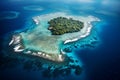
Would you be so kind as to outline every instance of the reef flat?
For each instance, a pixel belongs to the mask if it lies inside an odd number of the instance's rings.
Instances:
[[[32,18],[34,22],[35,26],[32,29],[30,28],[25,31],[23,31],[13,35],[12,39],[9,44],[9,46],[13,46],[14,53],[15,52],[23,52],[25,54],[37,56],[46,59],[59,62],[63,62],[65,60],[66,52],[63,51],[61,47],[61,45],[64,45],[68,43],[74,42],[86,37],[90,34],[92,27],[91,21],[92,22],[96,21],[100,21],[99,19],[93,16],[89,16],[85,17],[81,16],[75,16],[64,13],[58,12],[57,13],[53,13],[37,16]],[[52,32],[48,29],[50,24],[49,25],[49,21],[53,20],[54,19],[59,17],[65,17],[63,18],[70,20],[68,19],[73,19],[74,21],[72,22],[76,21],[80,22],[81,25],[85,25],[83,26],[76,26],[81,30],[73,31],[70,33],[67,32],[63,34],[59,35],[52,35]]]

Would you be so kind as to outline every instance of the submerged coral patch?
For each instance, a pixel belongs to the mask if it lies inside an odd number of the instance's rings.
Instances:
[[[27,6],[23,7],[24,10],[37,11],[41,11],[45,9],[43,8],[42,7],[38,5],[39,6],[35,5],[29,5],[31,6]]]
[[[18,17],[20,13],[16,11],[3,11],[5,12],[1,12],[0,15],[0,20],[7,19],[14,19]]]

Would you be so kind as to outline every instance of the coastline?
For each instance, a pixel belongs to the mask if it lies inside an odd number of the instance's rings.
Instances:
[[[87,27],[85,34],[79,36],[75,38],[66,40],[65,39],[64,44],[68,44],[67,43],[76,41],[82,38],[84,38],[88,36],[88,34],[89,36],[92,28],[92,26],[89,22],[85,22],[84,25],[84,27]]]
[[[64,44],[71,42],[73,42],[79,40],[79,39],[87,37],[89,35],[90,35],[91,30],[93,26],[92,26],[91,22],[101,21],[100,20],[100,19],[96,17],[92,16],[91,15],[86,17],[80,16],[72,16],[68,14],[68,16],[66,13],[59,12],[55,13],[52,13],[39,16],[33,17],[33,19],[37,25],[39,21],[40,23],[41,20],[45,20],[48,21],[54,18],[61,16],[61,17],[72,18],[75,20],[78,20],[84,23],[84,25],[83,29],[80,30],[82,31],[71,33],[67,33],[62,35],[61,37],[62,39],[60,40],[64,41]],[[72,35],[69,37],[67,36]]]
[[[58,12],[56,13],[51,14],[53,13],[50,14],[42,15],[43,16],[38,16],[34,17],[34,21],[35,21],[37,25],[38,23],[38,21],[43,20],[49,21],[51,19],[61,16],[61,17],[72,18],[75,20],[78,20],[84,23],[84,25],[83,29],[80,30],[82,31],[71,33],[69,33],[63,34],[61,38],[63,38],[60,40],[64,41],[64,45],[65,44],[79,40],[79,39],[87,37],[89,35],[90,35],[91,30],[93,26],[92,26],[91,22],[99,21],[101,20],[96,17],[92,16],[82,17],[84,16],[74,16],[68,15],[65,13]],[[69,37],[67,36],[72,35]]]

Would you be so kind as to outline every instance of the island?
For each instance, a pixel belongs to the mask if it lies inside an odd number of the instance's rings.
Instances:
[[[81,40],[81,39],[86,37],[89,36],[93,26],[92,26],[91,22],[97,21],[101,21],[99,19],[93,16],[86,16],[88,17],[80,16],[75,16],[64,13],[58,12],[55,13],[51,13],[38,16],[32,17],[33,21],[33,25],[26,25],[30,28],[26,27],[28,28],[25,30],[18,31],[17,33],[13,34],[10,42],[9,43],[10,48],[12,48],[15,53],[20,53],[29,55],[36,56],[40,58],[44,58],[44,59],[53,61],[58,62],[65,62],[66,60],[66,56],[68,56],[70,55],[66,53],[63,48],[68,46],[72,46],[74,42]]]
[[[59,17],[52,19],[49,21],[48,20],[49,26],[49,28],[48,28],[52,33],[54,35],[61,35],[67,33],[71,33],[80,31],[83,27],[84,25],[84,23],[78,20],[74,20],[71,18],[67,19],[69,18],[62,17]]]

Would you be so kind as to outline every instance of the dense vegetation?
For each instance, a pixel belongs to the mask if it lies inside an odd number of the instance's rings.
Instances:
[[[52,19],[48,22],[49,26],[48,28],[52,33],[52,35],[61,35],[65,33],[69,33],[76,32],[80,31],[83,27],[83,25],[84,27],[83,22],[76,20],[71,19],[73,18],[68,18],[70,19],[63,17],[59,17]]]

